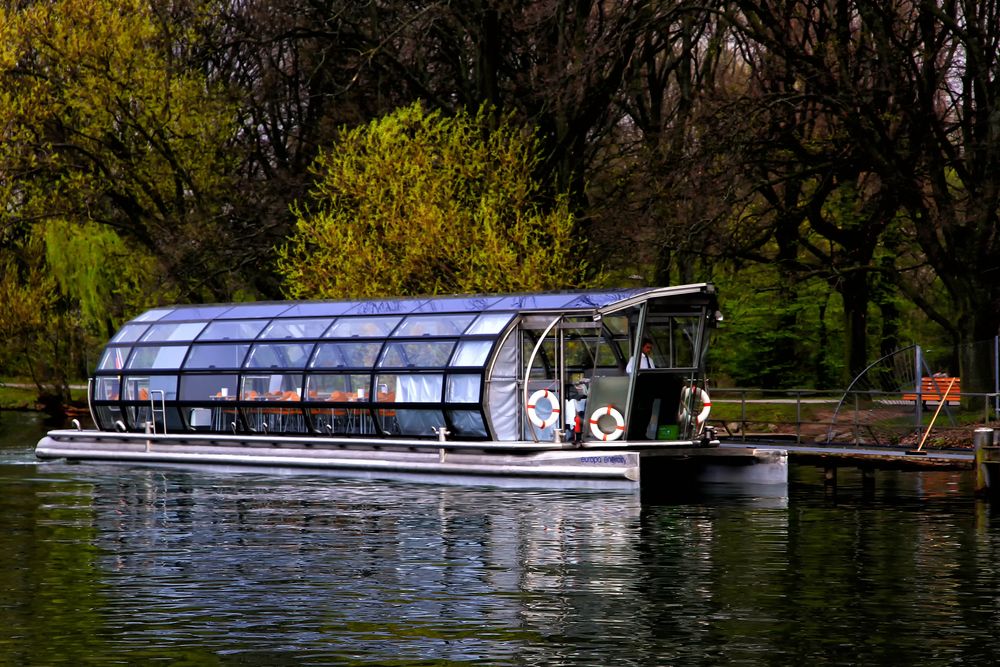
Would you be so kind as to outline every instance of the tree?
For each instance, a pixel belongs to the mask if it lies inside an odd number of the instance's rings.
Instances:
[[[824,144],[802,140],[798,145],[813,152],[811,160],[803,160],[808,150],[788,154],[797,165],[823,164],[854,170],[856,176],[841,182],[864,179],[871,216],[856,230],[813,227],[843,243],[848,254],[854,249],[858,272],[890,271],[898,286],[934,320],[949,330],[964,350],[973,350],[972,342],[990,339],[1000,331],[1000,282],[994,278],[1000,252],[1000,137],[996,119],[1000,109],[1000,1],[888,3],[865,0],[828,4],[790,1],[738,2],[742,13],[733,17],[749,44],[770,54],[767,61],[785,75],[788,86],[766,101],[772,108],[815,109],[813,116],[829,123]],[[895,250],[905,243],[918,249],[950,295],[943,311],[927,298],[925,271],[898,266],[881,267],[867,248],[877,247],[888,232]],[[987,362],[969,357],[961,359],[962,385],[978,391],[989,390]],[[818,211],[837,182],[827,178],[814,190],[825,198],[810,200],[805,206]],[[911,282],[910,275],[923,279],[919,287]]]
[[[9,56],[0,61],[0,88],[4,97],[0,118],[4,141],[0,141],[0,222],[8,234],[22,237],[33,225],[49,220],[96,223],[113,229],[127,243],[159,258],[156,274],[146,277],[151,284],[174,285],[185,298],[222,297],[232,292],[228,249],[237,245],[226,224],[232,157],[228,148],[235,131],[231,110],[221,91],[208,86],[204,76],[184,60],[185,27],[159,12],[159,4],[135,0],[61,0],[4,7],[0,21],[7,32]]]
[[[447,293],[509,292],[585,286],[585,264],[574,251],[573,221],[564,198],[544,213],[537,203],[540,186],[533,178],[536,144],[525,131],[506,121],[489,131],[490,111],[484,108],[475,117],[462,113],[449,117],[414,104],[370,124],[348,131],[318,159],[314,167],[316,182],[311,201],[296,204],[297,225],[289,243],[280,249],[279,269],[286,281],[285,290],[290,297],[332,298]]]

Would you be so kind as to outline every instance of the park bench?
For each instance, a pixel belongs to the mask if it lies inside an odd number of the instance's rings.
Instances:
[[[920,398],[922,405],[937,405],[948,391],[947,405],[959,405],[961,401],[960,386],[960,378],[946,377],[922,377],[920,388]],[[902,394],[903,402],[915,403],[919,394],[915,392]],[[954,383],[949,393],[948,389],[954,379]]]

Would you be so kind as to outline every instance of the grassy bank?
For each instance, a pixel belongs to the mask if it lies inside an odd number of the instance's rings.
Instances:
[[[1,378],[0,383],[0,410],[36,410],[40,409],[38,389],[33,384],[22,379],[12,378]],[[71,397],[72,403],[86,404],[86,390],[81,387],[71,389]]]

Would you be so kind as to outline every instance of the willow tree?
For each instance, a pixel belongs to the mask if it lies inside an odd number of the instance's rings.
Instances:
[[[574,250],[574,220],[563,197],[544,211],[538,203],[540,186],[531,176],[536,165],[536,143],[529,133],[506,120],[489,130],[491,114],[481,110],[477,115],[428,113],[417,103],[368,124],[343,133],[339,140],[318,158],[312,170],[316,180],[310,201],[295,204],[296,225],[290,241],[279,249],[279,270],[285,278],[285,292],[293,298],[369,297],[373,296],[541,290],[585,285],[585,263]]]

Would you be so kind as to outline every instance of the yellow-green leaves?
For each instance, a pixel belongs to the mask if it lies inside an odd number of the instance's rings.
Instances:
[[[295,205],[296,229],[288,244],[279,249],[279,268],[285,278],[285,291],[291,297],[356,297],[442,293],[506,292],[583,286],[583,263],[573,249],[574,220],[563,197],[543,210],[538,185],[532,178],[536,144],[527,133],[506,121],[490,131],[487,113],[446,117],[438,112],[426,113],[418,103],[348,132],[313,165],[316,179],[312,203]]]

